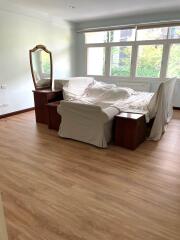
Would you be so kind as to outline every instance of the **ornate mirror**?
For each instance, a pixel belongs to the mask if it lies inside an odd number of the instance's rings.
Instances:
[[[50,51],[48,51],[46,47],[42,45],[38,45],[29,51],[30,61],[31,71],[34,84],[36,90],[41,89],[51,89],[52,87],[52,70],[53,72],[52,65],[52,55]]]

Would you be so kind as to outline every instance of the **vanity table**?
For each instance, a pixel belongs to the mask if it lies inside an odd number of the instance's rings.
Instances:
[[[33,91],[34,97],[35,108],[36,122],[41,123],[49,124],[47,123],[49,123],[48,118],[49,120],[49,114],[47,104],[50,103],[62,100],[63,99],[62,90],[51,90],[47,89],[45,90],[35,90]]]
[[[62,90],[52,90],[53,72],[52,55],[50,51],[43,45],[38,45],[29,51],[30,63],[32,77],[35,89],[34,91],[33,89],[35,108],[36,122],[41,123],[49,124],[49,111],[48,104],[54,102],[62,100],[63,98]]]

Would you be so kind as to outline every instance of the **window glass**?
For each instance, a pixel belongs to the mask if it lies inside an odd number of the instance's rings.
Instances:
[[[180,38],[180,26],[172,26],[174,27],[170,27],[169,30],[169,38],[172,39],[176,39]]]
[[[86,44],[97,43],[104,43],[108,41],[108,32],[106,31],[102,31],[98,32],[91,32],[85,33],[85,40]]]
[[[105,48],[103,47],[91,47],[87,49],[87,75],[104,75],[105,63]]]
[[[149,40],[155,40],[166,39],[167,37],[167,32],[168,28],[166,27],[162,27],[164,28],[155,28],[139,29],[137,31],[137,40],[142,40],[140,41]]]
[[[158,78],[160,77],[161,63],[162,59],[163,47],[162,45],[140,45],[138,48],[137,69],[136,67],[136,77],[143,77]]]
[[[135,29],[123,29],[121,30],[114,30],[109,32],[109,41],[112,42],[128,41],[134,41],[135,39]]]
[[[167,77],[170,78],[175,77],[180,78],[180,44],[172,44],[170,48],[170,51],[168,64]]]
[[[110,75],[113,76],[119,76],[126,77],[130,76],[131,60],[131,58],[132,46],[114,46],[116,47],[111,47],[111,58]]]

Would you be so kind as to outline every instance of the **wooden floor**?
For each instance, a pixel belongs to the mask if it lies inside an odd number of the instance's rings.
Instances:
[[[168,130],[159,143],[145,141],[135,152],[114,146],[110,146],[106,151],[89,145],[69,140],[60,139],[55,131],[47,129],[45,125],[35,125],[34,112],[31,112],[0,120],[0,191],[3,192],[2,196],[5,209],[9,240],[180,240],[180,112],[177,111],[168,127]]]
[[[5,221],[4,212],[4,211],[1,198],[1,193],[0,195],[0,239],[3,240],[8,240],[6,225]]]

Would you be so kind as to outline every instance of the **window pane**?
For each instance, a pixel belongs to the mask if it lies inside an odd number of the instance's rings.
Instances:
[[[167,37],[167,29],[169,28],[165,27],[162,27],[164,28],[157,28],[141,29],[137,30],[137,40],[155,40],[166,39]]]
[[[173,26],[175,27],[170,27],[169,30],[169,38],[172,39],[176,39],[180,38],[180,26]]]
[[[126,77],[130,76],[131,61],[131,57],[132,47],[130,46],[114,46],[116,47],[111,47],[111,71],[110,75],[113,76],[119,76]]]
[[[138,56],[137,63],[136,76],[139,77],[148,77],[159,78],[160,76],[161,63],[162,59],[163,46],[161,45],[140,45],[138,49]]]
[[[101,31],[99,32],[93,32],[85,33],[85,40],[86,44],[97,43],[103,43],[107,42],[108,38],[108,32],[106,31]]]
[[[89,47],[87,53],[87,75],[104,75],[105,52],[105,48],[103,47]]]
[[[109,32],[109,36],[110,42],[114,42],[127,41],[134,41],[135,39],[135,29],[123,29],[121,30],[117,30],[111,31]]]
[[[167,77],[169,78],[176,77],[180,78],[180,44],[172,44],[170,50],[169,60],[168,64]]]

